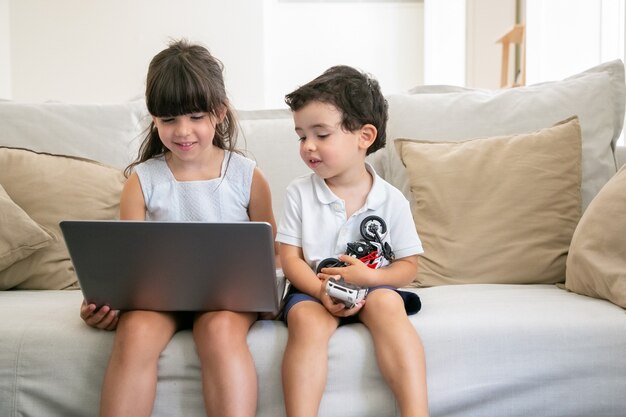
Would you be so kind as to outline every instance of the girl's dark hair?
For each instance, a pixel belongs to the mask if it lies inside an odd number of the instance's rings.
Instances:
[[[156,55],[150,63],[147,75],[145,96],[148,113],[156,117],[173,117],[193,113],[207,112],[215,116],[225,110],[225,116],[222,122],[217,124],[213,144],[218,147],[230,151],[235,151],[237,128],[235,115],[227,97],[223,76],[223,64],[204,47],[181,40],[171,42],[168,47]],[[161,155],[167,151],[160,139],[157,128],[152,120],[139,150],[137,159],[126,168],[125,173],[128,176],[135,165]]]
[[[386,127],[388,116],[388,104],[382,93],[378,82],[371,76],[348,66],[335,66],[330,68],[313,80],[285,96],[285,101],[292,111],[297,111],[313,100],[330,104],[342,112],[342,129],[352,132],[367,124],[371,124],[377,128],[377,137],[365,154],[368,155],[384,147],[386,143]]]

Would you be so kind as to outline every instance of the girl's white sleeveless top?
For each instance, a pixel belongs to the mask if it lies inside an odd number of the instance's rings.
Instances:
[[[200,181],[176,181],[163,156],[154,158],[137,165],[134,169],[139,178],[146,206],[146,220],[155,221],[191,221],[214,222],[230,222],[249,221],[248,209],[250,198],[250,192],[255,162],[238,154],[225,151],[224,160],[222,164],[220,178]]]

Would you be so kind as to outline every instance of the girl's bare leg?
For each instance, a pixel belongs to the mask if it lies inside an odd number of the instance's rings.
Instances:
[[[257,376],[252,356],[247,343],[247,333],[257,317],[256,313],[242,313],[226,311],[216,311],[199,314],[194,323],[193,334],[201,365],[204,401],[208,417],[254,417],[256,412],[257,398]]]
[[[290,310],[288,316],[288,340],[282,364],[282,376],[286,413],[288,417],[316,417],[326,384],[328,359],[328,347],[329,339],[338,326],[338,320],[329,313],[323,305],[310,301],[303,301],[293,306]]]
[[[156,394],[157,374],[157,366],[160,355],[176,330],[176,322],[173,314],[148,311],[130,311],[121,314],[117,328],[113,348],[103,383],[100,408],[100,416],[105,417],[139,417],[151,415]]]
[[[402,417],[428,417],[428,407],[425,358],[424,351],[420,338],[406,315],[401,297],[394,290],[379,289],[368,294],[366,303],[360,313],[360,319],[369,329],[373,338],[377,361],[382,374],[394,394],[399,407]]]

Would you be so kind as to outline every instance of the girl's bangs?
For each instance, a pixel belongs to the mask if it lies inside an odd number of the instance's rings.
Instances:
[[[170,117],[193,113],[208,112],[212,112],[210,104],[209,90],[204,86],[187,77],[173,77],[167,80],[164,80],[149,93],[146,99],[148,110],[151,115],[158,117]]]

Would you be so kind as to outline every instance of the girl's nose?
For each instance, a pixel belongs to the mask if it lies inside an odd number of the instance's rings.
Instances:
[[[179,137],[184,137],[188,136],[191,132],[190,126],[187,122],[186,120],[182,119],[176,122],[176,124],[175,135]]]

